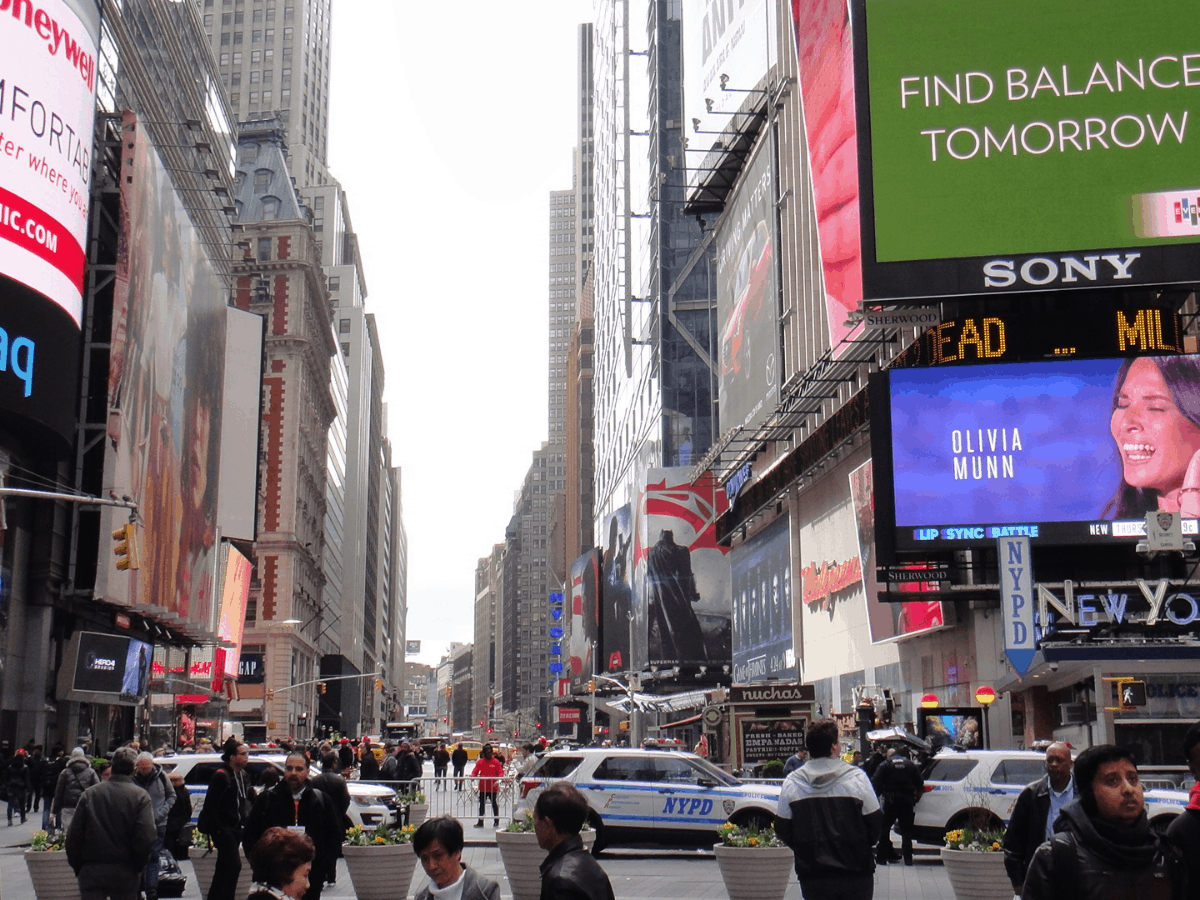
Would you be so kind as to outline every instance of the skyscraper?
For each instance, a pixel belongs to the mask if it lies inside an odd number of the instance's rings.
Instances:
[[[328,179],[327,167],[330,53],[330,0],[195,0],[201,9],[204,28],[229,97],[233,115],[241,122],[275,117],[283,123],[290,170],[300,186],[323,183]]]

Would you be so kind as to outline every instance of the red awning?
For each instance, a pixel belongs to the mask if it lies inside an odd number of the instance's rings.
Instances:
[[[671,723],[660,725],[659,728],[673,728],[691,724],[700,721],[702,715],[697,715]]]

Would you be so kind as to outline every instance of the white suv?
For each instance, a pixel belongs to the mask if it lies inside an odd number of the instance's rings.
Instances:
[[[970,825],[991,830],[1001,830],[1007,825],[1019,795],[1026,785],[1045,775],[1045,752],[1013,750],[943,750],[932,759],[925,775],[925,792],[915,808],[914,838],[922,842],[941,845],[947,831]],[[1163,830],[1173,817],[1181,812],[1188,799],[1187,792],[1148,789],[1145,793],[1146,811],[1155,830]]]
[[[779,784],[742,783],[700,757],[688,752],[624,748],[588,748],[547,752],[532,771],[521,779],[518,810],[531,808],[543,786],[562,779],[576,785],[588,799],[592,811],[588,821],[597,832],[595,849],[614,844],[712,844],[716,839],[716,829],[727,821],[768,827],[772,824],[780,790]]]
[[[372,829],[382,824],[392,825],[397,823],[399,804],[396,791],[384,785],[347,780],[351,801],[348,811],[352,824]],[[182,775],[193,805],[192,824],[196,823],[207,793],[207,788],[213,774],[222,764],[221,754],[186,754],[158,757],[153,761],[169,774],[175,770]],[[251,755],[247,768],[251,784],[260,785],[263,771],[269,767],[278,770],[282,779],[286,755],[273,754],[269,755]],[[310,778],[316,777],[320,770],[314,765],[310,770]]]

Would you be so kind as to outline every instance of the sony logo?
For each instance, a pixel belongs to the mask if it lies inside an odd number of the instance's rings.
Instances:
[[[989,260],[983,267],[985,286],[991,288],[1004,288],[1013,286],[1019,278],[1028,285],[1043,286],[1055,283],[1071,284],[1084,280],[1095,283],[1105,276],[1104,280],[1128,280],[1132,278],[1130,267],[1140,257],[1140,253],[1088,254],[1082,257],[1064,256],[1054,259],[1046,257],[1034,257],[1026,260],[1018,267],[1016,261],[1009,259]]]

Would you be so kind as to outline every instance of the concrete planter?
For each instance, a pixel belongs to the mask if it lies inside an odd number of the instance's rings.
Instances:
[[[215,870],[217,859],[217,850],[203,850],[193,847],[189,851],[189,860],[193,866],[193,870],[201,898],[207,898]],[[249,862],[243,850],[239,847],[239,853],[241,860],[241,866],[235,896],[240,897],[248,896],[253,881]]]
[[[32,883],[35,896],[40,900],[79,900],[80,892],[76,876],[69,864],[65,850],[61,851],[30,851],[24,853],[26,863]]]
[[[404,844],[355,846],[347,845],[342,846],[343,858],[349,873],[356,897],[360,900],[390,900],[407,897],[418,858],[411,843]]]
[[[429,808],[429,803],[415,804],[409,804],[408,813],[408,824],[414,826],[419,826],[428,818]]]
[[[794,865],[794,854],[789,847],[733,847],[722,844],[715,844],[714,851],[723,879],[727,895],[732,900],[783,900]]]
[[[541,889],[541,876],[539,867],[548,853],[538,845],[536,833],[530,832],[509,832],[501,830],[496,832],[496,840],[514,900],[539,900]],[[580,833],[585,849],[590,850],[595,840],[596,831],[591,830]]]
[[[1000,852],[984,852],[955,850],[944,847],[940,851],[942,861],[957,900],[1011,900],[1013,891],[1004,867],[1004,854]]]

